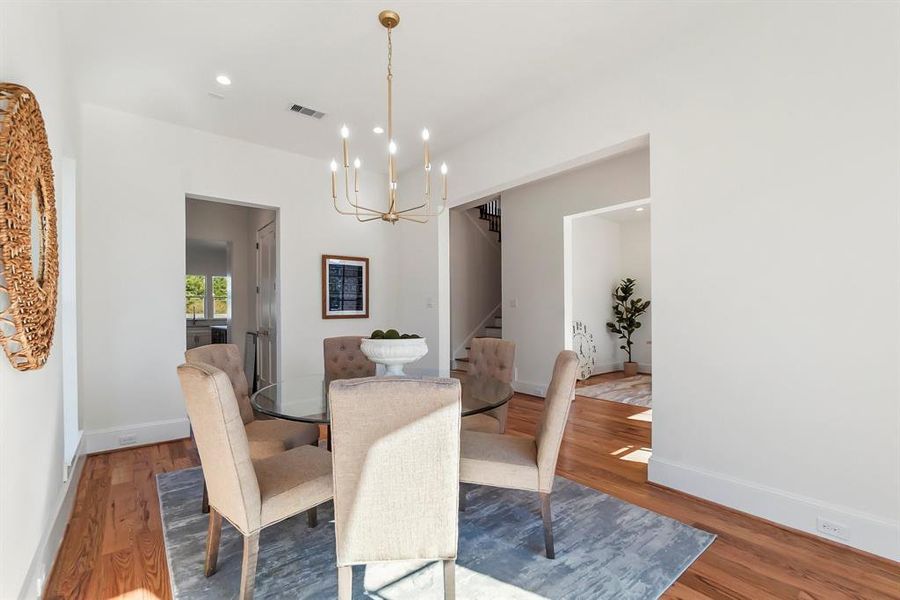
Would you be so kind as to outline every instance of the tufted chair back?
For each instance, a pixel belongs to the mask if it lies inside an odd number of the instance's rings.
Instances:
[[[511,383],[513,376],[513,371],[515,356],[515,343],[507,340],[492,338],[473,338],[468,355],[469,361],[468,373],[479,376],[489,376],[504,383]]]
[[[367,358],[360,348],[363,336],[344,336],[340,337],[325,338],[323,343],[324,351],[325,375],[326,383],[338,379],[350,379],[374,376],[376,372],[376,365]]]
[[[241,419],[245,425],[255,420],[255,416],[249,398],[249,387],[244,370],[239,348],[234,344],[210,344],[185,351],[185,359],[187,363],[201,363],[213,366],[225,372],[231,382],[240,412]]]

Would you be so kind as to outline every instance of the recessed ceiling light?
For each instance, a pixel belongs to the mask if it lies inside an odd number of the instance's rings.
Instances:
[[[634,210],[636,210],[636,212],[640,212],[644,210],[644,207],[638,207]]]
[[[373,133],[377,134],[381,134],[384,133],[384,129],[380,126],[375,126],[373,129]]]
[[[227,75],[221,74],[216,77],[217,84],[218,82],[220,85],[227,86],[232,84],[231,80]]]

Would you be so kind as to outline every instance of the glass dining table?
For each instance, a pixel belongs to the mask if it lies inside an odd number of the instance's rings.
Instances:
[[[305,423],[330,425],[330,414],[327,396],[329,382],[323,374],[290,377],[282,381],[261,388],[251,396],[251,404],[256,411],[272,417]],[[463,417],[486,412],[501,407],[511,399],[514,393],[511,385],[489,376],[480,376],[468,375],[460,379],[462,392],[461,413]],[[327,442],[330,448],[330,430]]]

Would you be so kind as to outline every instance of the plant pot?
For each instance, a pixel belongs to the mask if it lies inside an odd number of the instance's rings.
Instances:
[[[638,371],[638,362],[624,362],[624,375],[627,377],[631,377],[637,375]]]
[[[371,361],[385,366],[384,376],[404,376],[403,365],[420,359],[427,354],[428,350],[425,338],[395,339],[380,339],[364,338],[361,343],[361,350],[367,357]]]

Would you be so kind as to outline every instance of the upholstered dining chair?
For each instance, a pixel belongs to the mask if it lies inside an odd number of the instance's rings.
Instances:
[[[493,338],[474,338],[469,349],[467,376],[488,376],[505,383],[511,383],[513,375],[516,347],[514,342]],[[493,433],[504,433],[506,428],[508,407],[505,403],[503,406],[488,412],[469,416],[463,419],[463,429]]]
[[[326,386],[331,381],[339,379],[347,379],[368,377],[376,375],[376,366],[361,350],[362,336],[343,336],[323,339],[325,376]]]
[[[210,514],[206,549],[205,576],[215,573],[223,518],[227,519],[243,536],[243,554],[240,589],[240,599],[247,600],[253,596],[260,530],[304,511],[314,511],[317,506],[333,498],[333,486],[330,452],[307,444],[266,458],[252,459],[249,442],[237,399],[231,382],[225,372],[209,364],[187,363],[177,368],[201,463],[203,474],[209,493]]]
[[[233,344],[210,344],[185,351],[185,359],[187,363],[199,363],[211,365],[225,372],[229,379],[238,404],[241,418],[246,430],[251,457],[257,459],[268,457],[304,445],[317,445],[319,437],[319,429],[317,425],[270,418],[255,413],[250,402],[249,387],[243,367],[243,363],[238,347]],[[202,509],[205,514],[208,510],[205,492]]]
[[[544,530],[546,556],[551,559],[555,557],[552,528],[551,498],[558,455],[574,394],[578,359],[573,351],[562,351],[556,359],[550,384],[547,391],[543,413],[534,438],[495,434],[465,430],[461,434],[460,482],[539,492]],[[466,500],[461,495],[461,503]]]
[[[444,598],[454,598],[454,573],[458,533],[459,454],[461,395],[460,381],[449,379],[372,378],[332,381],[329,392],[333,441],[332,451],[335,495],[334,506],[339,600],[350,599],[352,591],[352,566],[374,562],[409,560],[443,560]]]

